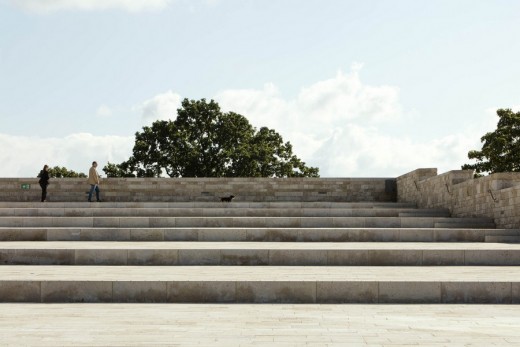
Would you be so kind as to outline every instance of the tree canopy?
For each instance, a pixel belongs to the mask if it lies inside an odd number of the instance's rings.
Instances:
[[[475,164],[464,164],[461,169],[472,169],[476,171],[476,174],[486,173],[509,172],[520,172],[520,112],[515,113],[510,109],[498,109],[497,112],[499,119],[496,131],[486,133],[481,139],[483,145],[481,150],[472,150],[468,152],[468,158],[477,160]]]
[[[288,142],[284,142],[282,136],[275,131],[266,127],[255,129],[244,116],[233,112],[223,113],[218,104],[214,101],[184,99],[175,120],[157,120],[150,126],[144,126],[142,132],[136,132],[133,154],[127,161],[119,164],[109,163],[102,169],[110,177],[159,177],[165,174],[171,177],[319,177],[319,168],[309,167],[292,153],[292,145]]]
[[[72,170],[68,170],[66,167],[62,167],[56,166],[52,168],[48,168],[48,171],[49,177],[58,178],[64,178],[68,177],[83,178],[87,177],[86,174],[82,173],[78,173]]]

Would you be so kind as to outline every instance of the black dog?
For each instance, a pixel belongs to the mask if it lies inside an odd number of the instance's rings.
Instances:
[[[219,198],[221,199],[221,202],[230,202],[236,197],[233,195],[228,196],[230,197],[223,197]]]

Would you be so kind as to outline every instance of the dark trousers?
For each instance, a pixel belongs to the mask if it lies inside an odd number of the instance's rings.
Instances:
[[[97,201],[100,201],[99,193],[99,189],[98,185],[91,185],[91,186],[88,197],[88,201],[91,201],[92,195],[95,190],[96,193],[96,197]]]
[[[44,202],[46,199],[47,193],[47,189],[48,183],[40,183],[41,189],[42,189],[41,202]]]

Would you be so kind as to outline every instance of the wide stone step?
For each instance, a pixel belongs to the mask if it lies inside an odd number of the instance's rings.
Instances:
[[[456,244],[438,243],[276,243],[254,242],[150,242],[146,243],[126,242],[0,242],[0,264],[19,265],[253,265],[316,266],[424,266],[448,265],[452,266],[493,265],[497,266],[512,265],[520,265],[520,245],[477,243]]]
[[[208,208],[0,208],[0,217],[97,217],[101,216],[110,217],[191,217],[222,217],[226,216],[245,217],[450,217],[449,210],[443,209],[432,210],[428,209],[394,208],[279,208],[275,207],[257,208],[210,207]]]
[[[77,208],[86,209],[109,208],[290,208],[332,208],[355,209],[360,208],[364,209],[373,208],[399,208],[412,209],[418,207],[412,203],[382,202],[338,202],[328,201],[306,202],[262,202],[240,201],[233,200],[231,203],[195,201],[179,202],[104,202],[100,203],[76,202],[48,202],[44,203],[38,202],[10,202],[0,201],[0,208]]]
[[[7,302],[244,302],[342,303],[520,303],[520,267],[481,267],[477,266],[457,267],[432,266],[427,268],[419,267],[326,267],[284,267],[262,266],[254,267],[232,266],[148,266],[25,266],[8,265],[0,267],[0,302]]]
[[[500,235],[510,230],[507,229],[470,229],[456,228],[452,229],[440,228],[112,228],[28,227],[0,227],[0,241],[254,241],[277,242],[484,242],[487,236]]]
[[[118,227],[122,228],[129,227],[248,227],[276,227],[299,228],[325,227],[340,228],[429,228],[435,227],[442,228],[495,228],[492,218],[457,218],[435,217],[0,217],[0,227]]]

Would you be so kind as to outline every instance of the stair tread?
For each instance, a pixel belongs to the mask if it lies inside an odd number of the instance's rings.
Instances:
[[[235,266],[149,266],[145,267],[137,266],[57,266],[35,265],[20,266],[14,265],[5,265],[0,267],[0,282],[19,281],[86,281],[90,282],[105,281],[115,282],[122,281],[143,282],[188,281],[217,281],[230,282],[245,281],[290,282],[298,281],[305,282],[335,281],[344,282],[358,281],[363,282],[494,282],[520,283],[520,266],[466,266],[462,267],[444,266],[417,267],[397,266],[366,266],[362,267],[352,266],[331,267],[327,266],[257,266],[253,267]]]

